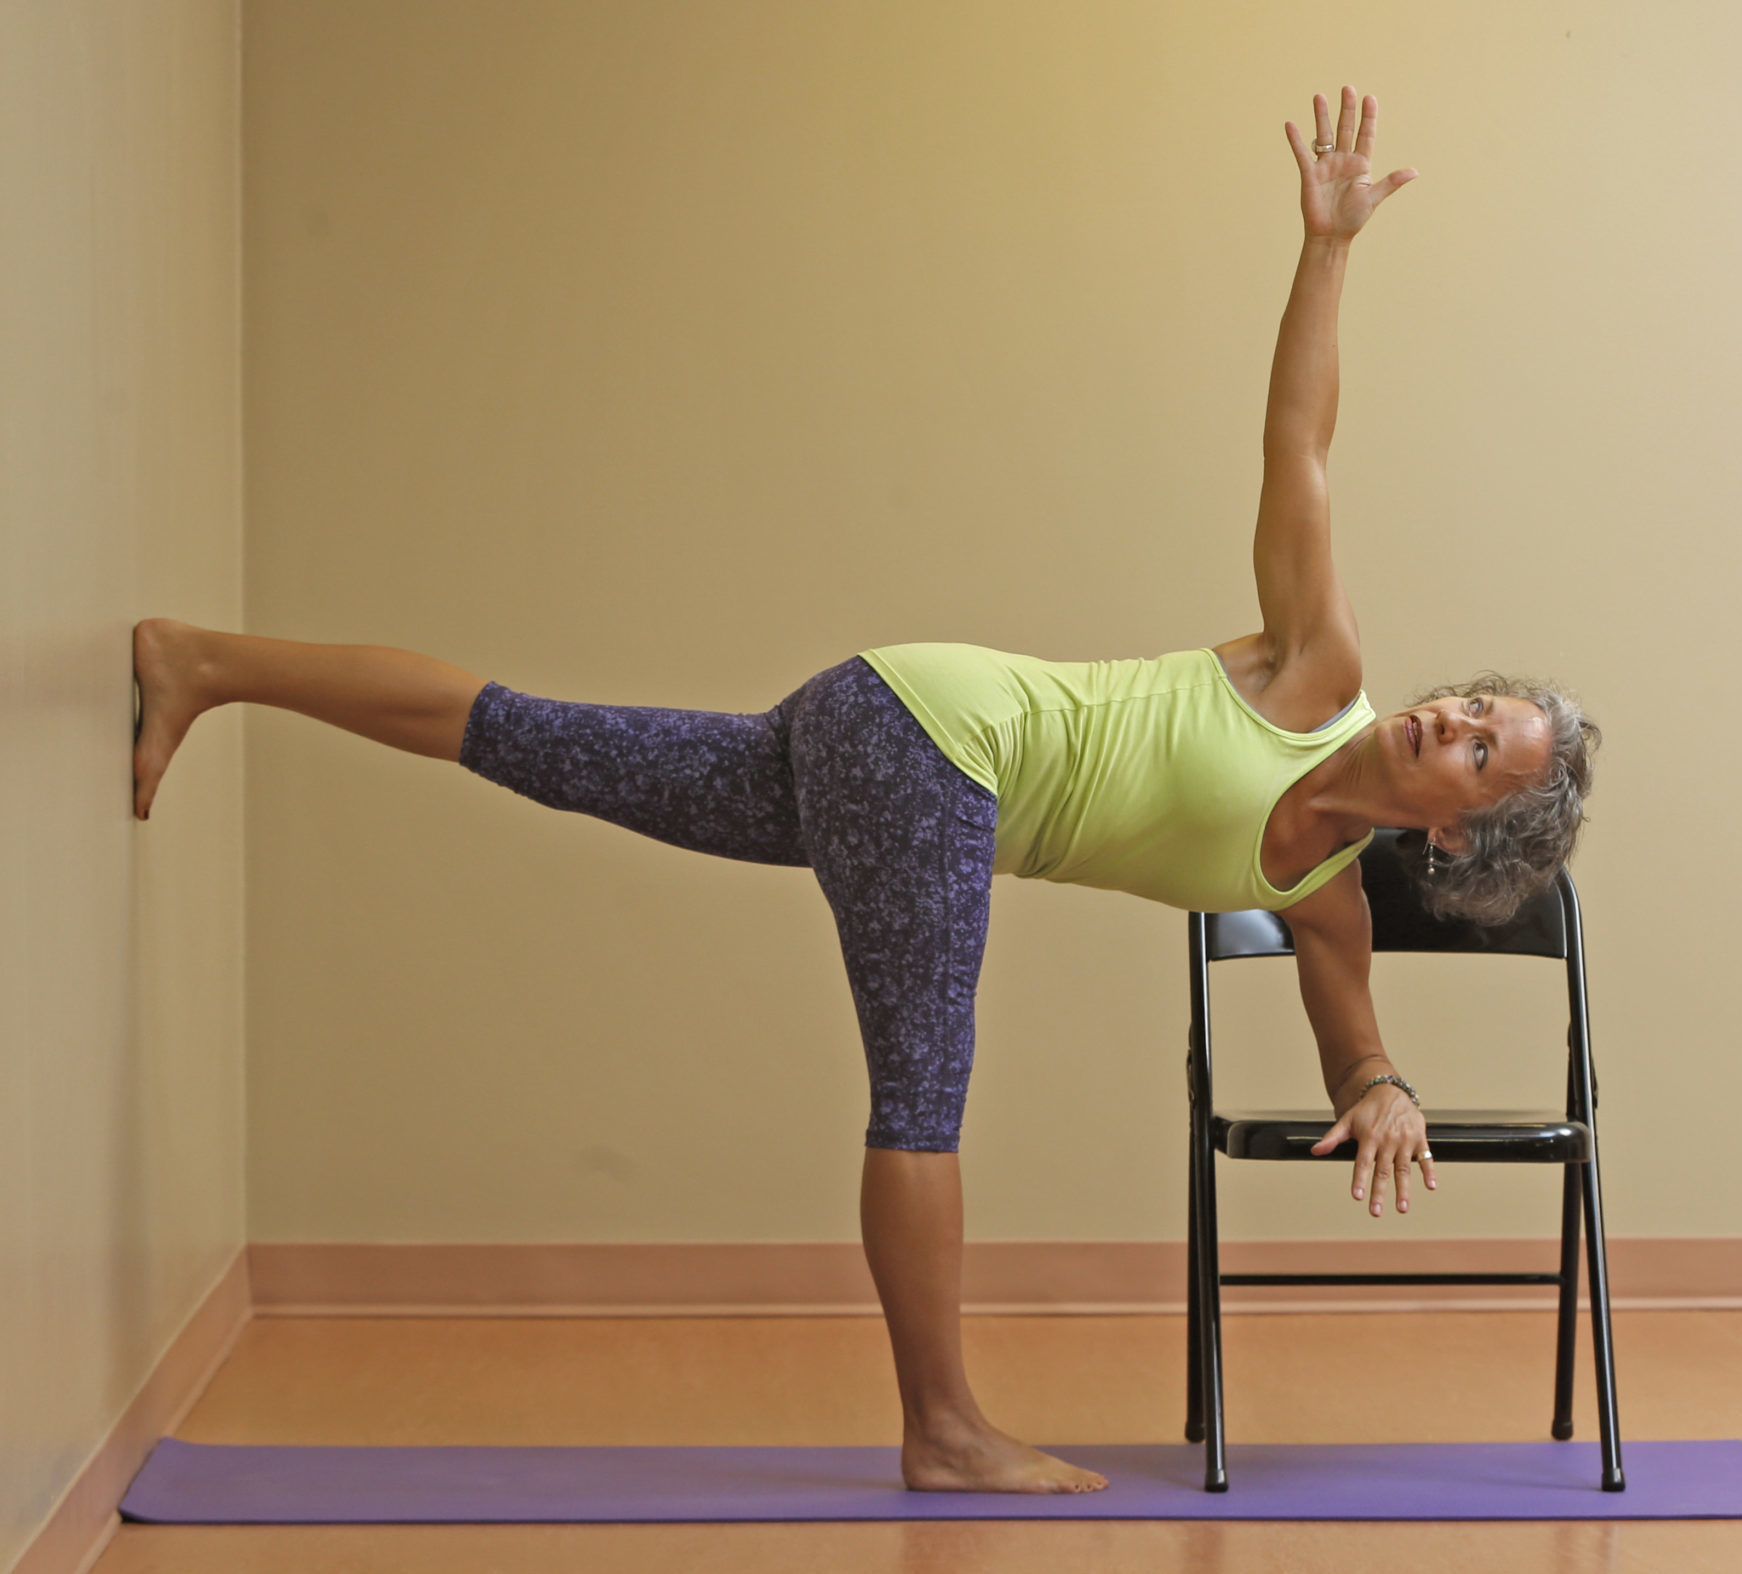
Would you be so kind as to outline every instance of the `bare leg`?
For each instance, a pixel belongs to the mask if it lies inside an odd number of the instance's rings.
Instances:
[[[958,1155],[871,1148],[866,1150],[860,1215],[866,1255],[884,1309],[896,1365],[904,1416],[902,1466],[905,1483],[912,1489],[1053,1493],[1095,1491],[1107,1486],[1106,1478],[1046,1455],[996,1430],[981,1412],[969,1388],[962,1357],[960,1323],[963,1212]]]
[[[150,619],[134,629],[134,664],[141,697],[141,716],[134,763],[136,817],[146,819],[166,766],[196,717],[217,705],[245,700],[289,709],[401,749],[457,763],[468,715],[486,680],[433,658],[386,647],[313,644],[216,632],[165,619]]]

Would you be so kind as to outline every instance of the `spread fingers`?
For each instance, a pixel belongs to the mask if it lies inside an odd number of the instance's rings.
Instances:
[[[1392,1167],[1389,1159],[1381,1158],[1375,1168],[1371,1192],[1370,1211],[1376,1218],[1382,1214],[1386,1189],[1392,1178]]]
[[[1359,131],[1354,146],[1354,152],[1371,160],[1376,138],[1377,112],[1377,99],[1372,95],[1367,95],[1363,101]]]

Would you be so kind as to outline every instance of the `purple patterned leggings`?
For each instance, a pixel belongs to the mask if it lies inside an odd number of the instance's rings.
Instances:
[[[834,913],[872,1081],[868,1147],[956,1152],[974,1048],[974,1001],[987,932],[997,798],[950,762],[870,665],[857,656],[812,678],[766,714],[737,714],[565,702],[533,697],[490,682],[478,696],[468,720],[459,763],[487,779],[554,808],[582,812],[677,846],[746,861],[812,868]]]

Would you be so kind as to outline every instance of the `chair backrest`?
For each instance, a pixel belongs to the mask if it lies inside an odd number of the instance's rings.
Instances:
[[[1372,914],[1374,952],[1455,952],[1526,955],[1568,960],[1568,913],[1578,914],[1572,889],[1570,878],[1563,868],[1556,882],[1523,907],[1508,924],[1497,926],[1434,919],[1420,904],[1395,848],[1400,831],[1381,828],[1361,855],[1362,880]],[[1204,953],[1206,961],[1293,955],[1292,936],[1281,914],[1256,909],[1240,912],[1204,915]]]
[[[1581,922],[1577,892],[1564,866],[1553,884],[1526,905],[1505,925],[1487,927],[1463,921],[1442,922],[1422,909],[1396,852],[1399,830],[1380,829],[1361,856],[1362,880],[1372,914],[1374,951],[1509,954],[1551,958],[1564,962],[1568,991],[1568,1118],[1594,1124],[1597,1092],[1590,1051]],[[1194,1110],[1206,1112],[1213,1108],[1210,1061],[1210,962],[1293,954],[1293,939],[1282,916],[1261,909],[1233,913],[1188,915],[1191,998],[1188,1079]]]

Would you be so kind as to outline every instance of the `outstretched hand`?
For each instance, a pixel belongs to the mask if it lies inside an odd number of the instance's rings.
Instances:
[[[1286,122],[1286,131],[1301,171],[1303,217],[1308,238],[1351,240],[1386,198],[1419,175],[1414,168],[1397,170],[1375,184],[1371,177],[1371,162],[1377,126],[1377,99],[1371,94],[1358,104],[1354,87],[1343,87],[1337,134],[1332,135],[1328,100],[1321,93],[1314,96],[1316,140],[1321,145],[1335,142],[1335,150],[1316,156],[1294,122]]]
[[[1382,1213],[1386,1188],[1394,1188],[1396,1209],[1400,1214],[1409,1211],[1411,1162],[1419,1164],[1428,1189],[1436,1188],[1435,1166],[1427,1144],[1425,1119],[1410,1099],[1395,1087],[1383,1085],[1373,1088],[1346,1111],[1311,1151],[1318,1156],[1329,1155],[1345,1141],[1354,1140],[1359,1145],[1350,1189],[1355,1200],[1367,1200],[1370,1192],[1369,1211],[1376,1217]]]

